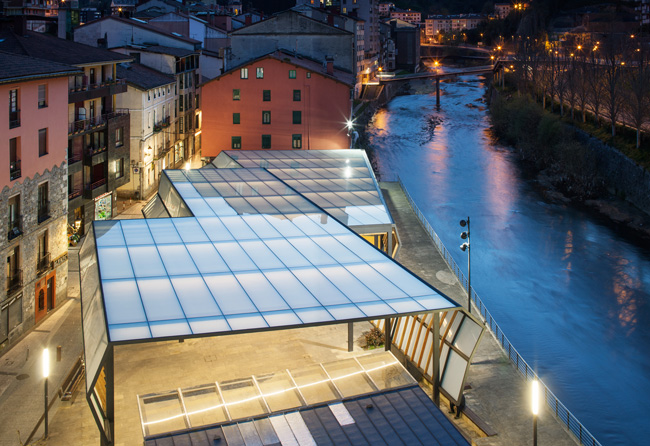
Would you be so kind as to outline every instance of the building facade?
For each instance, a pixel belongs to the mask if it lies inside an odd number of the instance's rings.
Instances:
[[[0,296],[0,352],[23,333],[41,320],[67,298],[68,252],[67,219],[67,180],[66,145],[68,76],[78,71],[75,67],[22,56],[0,53],[0,151],[3,155],[0,164],[0,226],[6,229],[0,235],[0,250],[6,261],[0,277],[6,288]]]
[[[428,39],[436,39],[439,34],[450,33],[476,28],[478,25],[486,20],[485,16],[477,14],[461,14],[457,15],[443,15],[429,16],[425,21],[425,37]]]
[[[156,70],[174,79],[174,87],[170,94],[177,97],[174,101],[173,108],[170,112],[170,119],[174,119],[174,125],[164,132],[170,139],[164,150],[159,151],[159,171],[168,168],[178,168],[195,156],[199,156],[201,149],[201,111],[199,105],[198,83],[200,78],[199,69],[199,53],[193,50],[156,46],[148,47],[126,47],[113,49],[114,51],[127,54],[142,65]]]
[[[146,198],[156,190],[161,171],[168,166],[168,157],[178,139],[175,131],[178,118],[176,107],[179,99],[176,80],[172,77],[136,63],[118,64],[117,71],[118,77],[127,81],[128,91],[117,98],[118,107],[129,109],[130,119],[130,168],[131,170],[130,181],[117,190],[118,196],[139,199]]]
[[[315,63],[310,65],[303,59],[299,59],[287,53],[276,52],[242,65],[203,85],[202,90],[203,112],[204,157],[215,157],[224,149],[294,149],[298,150],[323,149],[348,149],[350,144],[346,124],[351,112],[351,100],[350,95],[353,79],[351,74],[335,70],[331,61],[324,72],[321,64]]]
[[[400,9],[396,9],[390,12],[390,19],[397,19],[405,21],[414,24],[419,25],[421,22],[421,13],[417,11]]]

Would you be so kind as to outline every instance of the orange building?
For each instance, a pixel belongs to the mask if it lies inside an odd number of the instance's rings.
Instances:
[[[239,66],[204,84],[201,92],[203,157],[216,157],[222,150],[239,149],[249,150],[268,149],[346,149],[350,147],[347,125],[351,112],[351,91],[354,81],[353,74],[334,68],[332,61],[321,63],[294,56],[283,52],[275,52]]]

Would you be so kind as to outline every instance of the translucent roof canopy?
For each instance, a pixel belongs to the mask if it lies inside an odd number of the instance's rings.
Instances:
[[[393,221],[387,208],[364,150],[289,150],[285,151],[251,150],[222,151],[212,164],[219,169],[241,167],[248,169],[255,168],[264,168],[295,190],[325,210],[336,219],[350,227],[377,225],[392,225]]]
[[[221,334],[316,324],[343,322],[426,312],[457,307],[455,303],[442,295],[326,214],[304,214],[288,218],[258,214],[94,222],[96,253],[109,342],[126,342],[145,339],[159,339]]]

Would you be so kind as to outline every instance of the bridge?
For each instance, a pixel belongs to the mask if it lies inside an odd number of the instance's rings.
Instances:
[[[440,79],[446,79],[453,78],[464,75],[481,74],[489,74],[495,72],[500,66],[497,60],[497,64],[475,67],[471,67],[455,70],[451,72],[441,72],[437,69],[430,71],[416,73],[397,76],[392,76],[385,74],[377,76],[377,82],[372,84],[365,85],[362,94],[361,98],[365,100],[374,100],[380,95],[385,85],[393,83],[406,82],[419,79],[435,79],[436,83],[436,102],[438,107],[440,104]]]

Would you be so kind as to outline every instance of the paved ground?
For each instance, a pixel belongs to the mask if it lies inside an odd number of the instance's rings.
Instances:
[[[365,353],[357,344],[353,353],[347,353],[347,327],[344,325],[190,340],[183,342],[166,342],[120,347],[116,349],[116,445],[132,445],[143,444],[136,395],[243,377],[347,357]],[[50,386],[52,398],[81,348],[78,287],[70,290],[71,299],[0,359],[0,446],[20,445],[17,430],[23,443],[43,412],[43,389],[40,374],[40,352],[45,343],[64,346],[62,363],[54,363]],[[528,391],[523,379],[509,363],[493,338],[486,334],[471,366],[468,381],[473,389],[466,391],[467,405],[497,432],[497,436],[481,438],[465,420],[460,420],[477,446],[532,444],[532,422],[529,412]],[[464,300],[464,293],[420,225],[397,185],[393,183],[381,183],[400,232],[403,247],[398,260],[459,303]],[[82,388],[73,404],[55,402],[50,413],[49,439],[37,443],[55,446],[97,445],[100,437],[86,403]],[[544,445],[573,446],[575,442],[548,412],[542,411],[539,420],[539,443]],[[76,253],[71,253],[69,284],[78,283],[78,269]],[[355,324],[355,335],[357,339],[370,327],[367,323]],[[33,438],[42,438],[43,431],[41,427]]]

